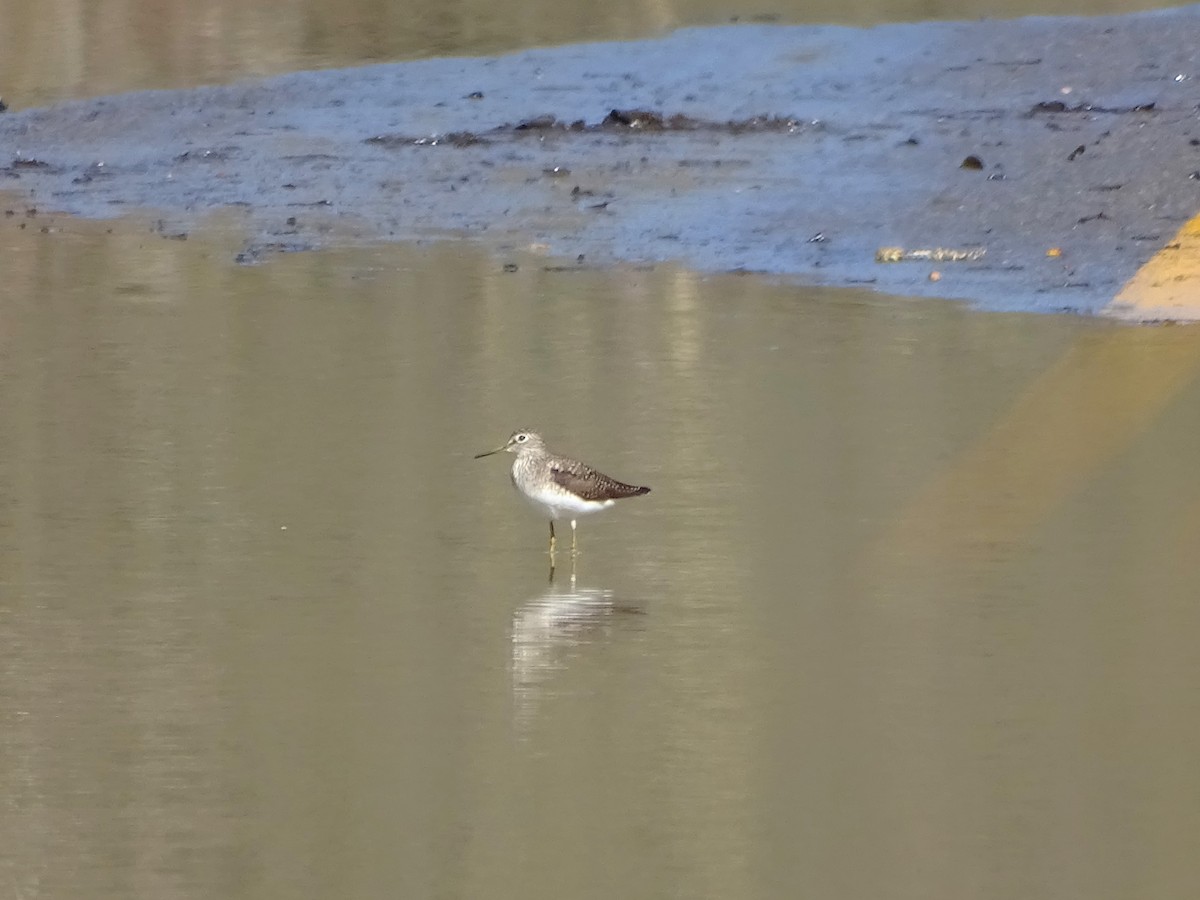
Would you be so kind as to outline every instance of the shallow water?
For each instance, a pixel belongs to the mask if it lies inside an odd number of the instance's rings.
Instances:
[[[276,0],[270,3],[247,3],[236,0],[110,0],[102,5],[42,0],[0,0],[0,95],[16,110],[68,99],[142,89],[180,88],[305,69],[339,67],[413,58],[501,53],[537,46],[584,41],[624,40],[653,36],[684,26],[722,24],[734,21],[870,25],[885,22],[1031,15],[1120,13],[1162,6],[1149,0],[989,0],[965,5],[944,0],[862,0],[853,4],[825,0],[763,4],[742,0],[690,0],[669,4],[625,0],[603,4],[557,0],[500,4],[476,0],[381,3],[375,0]]]
[[[797,289],[743,277],[701,279],[675,269],[589,271],[531,255],[494,258],[463,242],[298,254],[234,267],[235,239],[165,241],[145,225],[38,220],[0,220],[0,647],[0,889],[15,897],[691,897],[1106,898],[1190,896],[1200,882],[1196,631],[1200,334],[1191,328],[1124,328],[1081,319],[976,314],[949,304]],[[549,576],[544,524],[512,494],[502,458],[471,460],[519,425],[541,428],[558,447],[654,491],[580,524],[581,556]]]

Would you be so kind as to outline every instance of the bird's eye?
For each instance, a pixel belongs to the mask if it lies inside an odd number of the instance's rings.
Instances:
[[[519,434],[516,438],[517,442],[524,442],[528,439],[526,434]]]

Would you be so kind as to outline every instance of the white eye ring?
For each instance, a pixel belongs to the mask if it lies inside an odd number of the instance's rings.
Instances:
[[[517,436],[516,440],[519,442],[525,442],[527,439],[527,435],[523,434],[521,434]]]

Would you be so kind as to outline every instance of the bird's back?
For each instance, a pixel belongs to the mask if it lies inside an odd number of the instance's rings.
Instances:
[[[585,500],[594,501],[616,500],[645,494],[651,491],[649,487],[633,485],[615,479],[577,460],[557,455],[549,455],[548,462],[550,477],[558,486]]]

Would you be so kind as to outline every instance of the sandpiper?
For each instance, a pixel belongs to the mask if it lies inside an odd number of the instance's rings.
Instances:
[[[549,551],[554,554],[556,542],[554,522],[569,517],[572,529],[572,553],[577,553],[576,530],[578,517],[611,507],[619,499],[646,494],[650,491],[649,487],[626,484],[601,473],[579,461],[553,453],[547,448],[541,434],[519,429],[499,448],[475,455],[477,459],[505,451],[514,453],[516,457],[512,466],[511,477],[514,487],[538,509],[548,516],[550,529]]]

